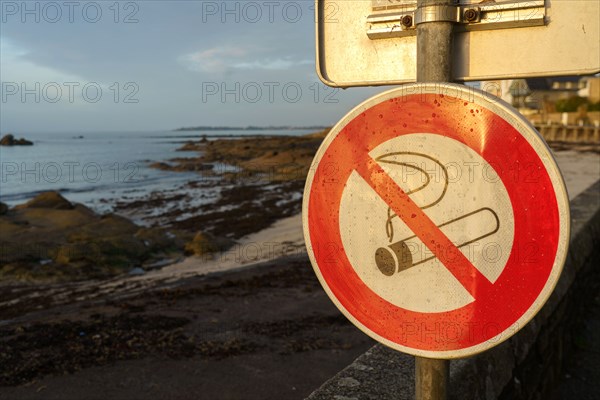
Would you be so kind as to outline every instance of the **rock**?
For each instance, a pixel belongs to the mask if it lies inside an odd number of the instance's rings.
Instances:
[[[357,380],[351,377],[345,377],[338,380],[338,386],[345,387],[355,387],[360,386],[360,382]]]
[[[76,203],[74,204],[73,205],[73,211],[75,211],[85,217],[93,218],[97,218],[98,214],[90,208],[83,205],[83,204]]]
[[[117,272],[124,272],[123,269],[132,267],[131,265],[140,264],[144,257],[146,252],[144,244],[140,241],[127,235],[121,235],[121,236],[105,237],[70,243],[60,247],[55,258],[57,263],[66,265],[81,262],[85,264],[92,264],[98,267],[103,267],[108,273]]]
[[[195,159],[191,158],[177,158],[172,160],[171,161],[177,164],[171,164],[163,162],[157,162],[150,164],[150,167],[153,168],[166,171],[189,172],[193,172],[210,171],[215,167],[211,164],[207,164],[199,162]]]
[[[103,229],[104,235],[108,236],[112,234],[133,234],[139,230],[138,226],[130,220],[126,218],[116,214],[106,214],[101,216],[101,222]]]
[[[34,198],[28,202],[24,205],[17,207],[20,208],[42,208],[46,209],[69,210],[75,208],[72,204],[57,192],[44,192]]]
[[[6,135],[0,139],[0,145],[3,146],[10,146],[14,145],[14,141],[15,141],[14,137],[12,134],[8,134]]]
[[[0,215],[6,215],[9,209],[8,205],[7,205],[4,203],[0,202]]]
[[[198,232],[192,241],[186,244],[184,250],[187,255],[193,255],[200,256],[213,253],[218,251],[218,247],[211,236],[202,232]]]
[[[190,233],[169,235],[167,231],[159,228],[142,228],[126,218],[112,214],[102,216],[80,204],[72,204],[56,192],[47,192],[36,197],[28,203],[11,208],[9,212],[0,218],[0,280],[52,280],[56,281],[90,279],[103,279],[129,272],[138,267],[148,270],[146,266],[151,266],[166,259],[174,254],[181,255],[185,243],[190,242],[194,236]]]
[[[35,208],[24,207],[24,205],[20,205],[14,208],[14,212],[11,211],[9,215],[14,214],[16,223],[24,223],[37,230],[46,230],[62,234],[58,237],[47,238],[53,241],[61,240],[65,240],[65,236],[74,230],[79,230],[84,226],[98,221],[100,217],[84,206],[76,203],[73,208],[69,209]]]
[[[128,274],[132,276],[140,276],[145,274],[146,272],[145,270],[139,267],[137,267],[132,269],[131,269]]]
[[[55,256],[54,261],[60,264],[67,265],[74,262],[79,261],[85,260],[85,255],[91,255],[92,251],[91,246],[81,243],[77,244],[71,244],[63,245],[59,247]]]
[[[1,140],[0,138],[0,146],[30,146],[34,143],[30,141],[23,138],[19,139],[15,139],[14,135],[10,134],[5,135]]]
[[[172,169],[173,167],[170,165],[164,162],[157,162],[150,164],[150,168],[154,168],[156,169],[168,171]]]
[[[160,260],[147,263],[144,263],[142,266],[145,271],[157,269],[161,269],[162,268],[176,263],[184,259],[182,258],[169,258],[165,259],[160,259]]]
[[[91,242],[101,238],[109,238],[123,236],[127,235],[131,236],[140,229],[139,227],[126,218],[113,214],[109,214],[103,216],[97,220],[80,227],[78,230],[68,235],[68,240],[71,242]]]
[[[247,174],[258,174],[268,179],[276,181],[304,180],[312,164],[315,153],[328,130],[311,135],[294,137],[283,136],[279,137],[266,137],[259,140],[253,137],[244,138],[233,140],[227,138],[193,142],[188,142],[177,150],[200,152],[199,156],[194,158],[172,158],[167,165],[157,165],[153,167],[178,171],[187,171],[206,172],[211,164],[222,163],[236,166],[239,170]],[[219,173],[213,169],[213,173]]]
[[[15,141],[14,137],[12,134],[8,134],[6,135],[0,139],[0,145],[3,146],[10,146],[14,145],[14,141]]]
[[[159,228],[142,228],[135,233],[135,237],[143,241],[147,248],[151,251],[157,251],[171,248],[176,246],[175,242],[175,236],[169,235],[163,230]]]
[[[199,151],[201,147],[197,144],[191,141],[188,141],[181,147],[176,150],[179,151]],[[201,141],[202,143],[205,141]]]

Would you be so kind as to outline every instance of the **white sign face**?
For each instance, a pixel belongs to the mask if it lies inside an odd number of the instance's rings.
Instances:
[[[585,75],[600,72],[600,30],[599,26],[600,0],[538,0],[519,3],[533,7],[522,9],[506,9],[506,2],[474,2],[470,0],[461,0],[461,6],[488,7],[486,13],[482,13],[488,23],[498,22],[497,28],[481,28],[485,24],[472,23],[465,29],[465,24],[457,24],[454,40],[452,79],[458,81],[470,81],[550,76]],[[329,86],[342,87],[397,84],[416,81],[416,38],[413,26],[404,27],[393,18],[412,13],[417,2],[404,0],[316,0],[317,54],[317,71],[322,81]]]
[[[514,230],[512,206],[506,188],[489,163],[469,147],[453,139],[434,134],[415,133],[394,138],[379,145],[369,154],[396,183],[435,221],[439,221],[440,229],[490,282],[496,282],[511,253]],[[349,178],[341,198],[340,211],[340,226],[341,238],[351,264],[363,282],[387,301],[401,308],[424,313],[447,312],[466,306],[475,300],[466,288],[459,283],[446,268],[438,268],[439,260],[402,220],[392,213],[386,202],[354,171]],[[397,261],[392,262],[401,273],[385,274],[386,259]],[[398,149],[423,149],[427,154],[419,152],[398,152]],[[470,176],[463,176],[464,165],[473,167]],[[378,255],[379,271],[372,268],[374,255]],[[389,216],[385,224],[375,220],[374,216]],[[412,290],[397,290],[403,287]],[[365,227],[369,233],[365,237]]]

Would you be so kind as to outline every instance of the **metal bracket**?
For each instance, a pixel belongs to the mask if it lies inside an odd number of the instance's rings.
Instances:
[[[499,2],[489,0],[474,4],[460,4],[455,6],[441,5],[436,5],[417,8],[416,2],[412,1],[385,7],[375,7],[376,2],[381,3],[381,0],[374,0],[373,14],[367,18],[367,36],[371,39],[381,39],[416,35],[416,26],[422,23],[446,21],[456,23],[455,31],[468,31],[541,26],[545,25],[546,15],[545,0],[522,0]]]
[[[422,23],[433,22],[460,22],[460,9],[458,6],[442,5],[432,5],[421,7],[416,9],[415,14],[415,24],[417,25]]]

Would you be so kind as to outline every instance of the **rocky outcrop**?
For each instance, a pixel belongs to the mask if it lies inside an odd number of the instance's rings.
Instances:
[[[207,234],[198,231],[193,240],[189,242],[185,245],[185,252],[187,255],[204,256],[218,251],[218,247],[213,237]]]
[[[8,212],[9,208],[7,204],[0,202],[0,215],[4,215]]]
[[[233,140],[227,138],[194,142],[187,142],[177,150],[182,151],[192,151],[201,152],[197,158],[175,158],[166,163],[156,163],[150,166],[161,170],[180,171],[193,171],[205,173],[213,167],[212,174],[219,174],[218,170],[212,166],[222,164],[234,166],[236,170],[233,174],[239,176],[241,171],[244,177],[253,176],[264,177],[272,181],[304,180],[313,160],[316,151],[329,129],[309,135],[301,136],[246,137]],[[225,171],[223,178],[230,178],[231,172]]]
[[[56,192],[47,192],[39,195],[25,204],[14,207],[10,212],[0,214],[0,279],[33,280],[68,280],[104,278],[127,272],[135,268],[155,264],[160,261],[182,253],[185,242],[191,240],[191,235],[181,238],[177,235],[158,228],[142,228],[126,218],[114,214],[100,215],[80,204],[73,204]]]
[[[34,143],[30,141],[23,138],[17,139],[12,134],[8,134],[1,138],[0,140],[0,146],[30,146]]]
[[[153,168],[166,171],[187,172],[194,172],[209,171],[213,169],[213,164],[206,164],[197,162],[197,160],[193,158],[177,158],[169,161],[172,163],[158,162],[152,163],[149,167]]]
[[[57,192],[45,192],[40,194],[34,198],[23,205],[17,206],[16,209],[25,208],[39,208],[50,209],[65,210],[72,209],[73,205],[67,200]]]

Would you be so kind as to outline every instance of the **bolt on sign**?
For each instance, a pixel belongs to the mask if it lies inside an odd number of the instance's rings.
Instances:
[[[483,92],[462,85],[429,83],[406,85],[371,98],[347,114],[332,130],[319,149],[306,183],[303,206],[304,235],[312,265],[321,283],[336,306],[359,328],[378,341],[402,352],[429,358],[457,358],[479,353],[507,339],[531,320],[550,296],[558,280],[566,257],[570,226],[568,197],[560,172],[547,145],[529,122],[503,101]]]
[[[454,23],[454,39],[452,61],[452,79],[456,81],[471,81],[549,76],[584,75],[600,72],[600,0],[527,0],[499,1],[459,0],[457,5],[417,9],[415,0],[316,0],[317,60],[317,71],[322,81],[329,86],[340,87],[399,84],[416,81],[416,27],[419,23],[431,21],[446,21]]]

